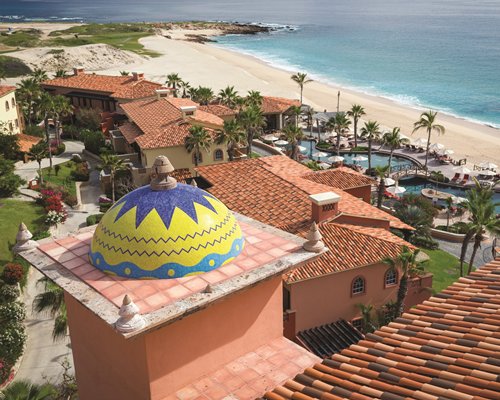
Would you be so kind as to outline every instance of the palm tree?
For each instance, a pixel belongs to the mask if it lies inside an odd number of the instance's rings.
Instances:
[[[310,135],[312,138],[313,132],[313,124],[314,126],[313,115],[315,114],[315,110],[311,107],[308,107],[306,112],[305,114],[307,118],[307,124],[308,128],[310,131]],[[319,129],[318,131],[318,144],[321,139]]]
[[[102,160],[101,164],[97,166],[97,170],[104,170],[109,171],[110,175],[110,179],[112,191],[112,203],[115,203],[115,183],[116,173],[126,169],[125,161],[117,156],[112,154],[101,155]]]
[[[48,77],[47,72],[40,68],[35,68],[30,75],[37,83],[40,83],[48,79]]]
[[[201,159],[201,150],[205,150],[207,153],[210,149],[210,146],[212,142],[212,138],[207,130],[202,126],[198,125],[194,125],[189,129],[190,135],[185,138],[185,146],[186,150],[190,153],[194,152],[194,157],[195,167],[197,167],[199,162]]]
[[[239,97],[237,92],[234,88],[234,86],[228,86],[224,89],[219,90],[218,98],[220,103],[232,109],[234,109],[237,103],[236,99]]]
[[[48,384],[39,385],[25,380],[22,380],[13,382],[3,390],[0,394],[0,400],[45,400],[52,399],[57,393],[55,389],[52,385]]]
[[[417,260],[420,249],[412,250],[406,246],[402,246],[401,252],[395,259],[387,257],[382,261],[394,270],[398,270],[398,266],[401,273],[401,277],[399,283],[395,308],[396,312],[395,319],[401,316],[404,310],[404,303],[408,290],[408,279],[413,276],[422,274],[424,271],[422,262]]]
[[[357,147],[357,125],[359,120],[362,116],[366,114],[364,109],[361,105],[353,104],[351,107],[351,109],[347,111],[347,115],[353,119],[354,135],[355,147]]]
[[[379,177],[380,181],[377,190],[377,207],[380,208],[382,207],[383,196],[385,189],[385,181],[386,175],[389,170],[389,166],[376,166],[375,169],[376,175]]]
[[[56,135],[56,139],[58,146],[60,143],[61,119],[63,117],[67,117],[73,113],[73,108],[69,101],[67,97],[61,95],[53,96],[53,112],[54,120]]]
[[[40,97],[42,93],[42,90],[38,82],[33,78],[26,78],[21,81],[16,92],[16,96],[18,101],[21,105],[23,112],[24,118],[29,126],[36,122],[37,112],[37,104]]]
[[[188,97],[187,94],[188,91],[191,87],[189,82],[187,81],[181,80],[181,82],[179,82],[179,86],[182,90],[182,96],[183,98],[187,98]]]
[[[174,91],[174,97],[177,97],[177,89],[180,84],[183,81],[177,73],[170,73],[172,74],[168,74],[167,77],[166,84],[172,87]]]
[[[48,152],[50,171],[52,168],[53,163],[52,158],[52,154],[50,142],[50,138],[49,119],[53,117],[56,105],[55,101],[53,96],[46,92],[44,92],[41,94],[39,106],[40,108],[40,112],[43,116],[45,130],[46,140],[48,148]]]
[[[368,169],[371,170],[372,144],[373,140],[377,140],[379,138],[380,134],[379,124],[375,121],[367,121],[364,126],[361,130],[361,135],[368,140]]]
[[[400,127],[395,127],[391,131],[384,133],[382,139],[384,144],[390,148],[390,154],[388,162],[389,169],[388,173],[391,174],[391,166],[393,154],[394,150],[401,147],[403,145],[409,143],[409,141],[407,138],[403,138],[400,134]]]
[[[296,126],[292,125],[287,125],[283,130],[283,132],[286,137],[286,139],[289,143],[291,147],[291,152],[290,156],[293,160],[297,160],[298,148],[299,143],[304,137],[302,129]]]
[[[122,70],[121,72],[120,70],[120,75],[123,76],[129,76],[130,73],[128,71]]]
[[[300,106],[296,106],[294,105],[290,107],[290,113],[293,118],[293,121],[296,127],[298,127],[299,119],[299,118],[302,113],[302,109]]]
[[[467,201],[463,204],[470,214],[468,226],[468,230],[463,241],[462,245],[460,261],[460,273],[463,277],[463,266],[469,242],[474,239],[473,249],[469,263],[467,275],[472,272],[473,264],[477,251],[485,237],[484,238],[485,231],[494,236],[500,236],[500,219],[496,219],[495,207],[499,205],[493,202],[493,191],[489,188],[482,187],[476,180],[476,186],[467,193]]]
[[[414,128],[413,133],[418,130],[423,129],[427,130],[428,135],[427,142],[426,150],[425,163],[424,168],[427,169],[428,157],[429,153],[429,149],[431,141],[431,135],[432,131],[436,131],[438,134],[444,134],[445,130],[444,126],[435,123],[436,117],[438,113],[430,110],[422,113],[420,117],[420,120],[414,123]]]
[[[40,183],[43,184],[43,180],[42,169],[41,164],[44,158],[46,158],[48,154],[47,147],[46,143],[42,141],[31,147],[28,153],[28,156],[37,162],[39,166],[39,169]]]
[[[60,69],[56,70],[54,77],[57,78],[66,78],[68,76],[65,70],[63,69]]]
[[[340,112],[335,114],[335,116],[330,118],[326,125],[328,129],[334,130],[337,134],[336,145],[337,155],[340,155],[340,142],[341,134],[345,132],[348,128],[351,123],[344,112]]]
[[[214,94],[211,88],[199,86],[196,90],[194,94],[193,100],[198,102],[202,105],[207,105],[213,100],[214,96]]]
[[[67,323],[67,317],[66,306],[64,300],[64,291],[62,288],[46,277],[38,279],[38,283],[44,284],[44,292],[38,294],[33,301],[33,308],[38,313],[48,313],[51,317],[55,317],[55,319],[52,333],[53,341],[57,341],[66,337],[68,324]]]
[[[253,91],[249,91],[245,100],[246,105],[249,106],[256,106],[260,108],[262,106],[263,98],[263,97],[259,91],[255,91],[251,90]]]
[[[362,322],[361,331],[365,334],[374,332],[377,328],[374,323],[373,320],[372,316],[373,312],[373,305],[367,304],[369,305],[367,305],[360,303],[361,304],[356,304],[356,305],[360,310],[362,318]]]
[[[247,134],[247,154],[249,157],[252,153],[252,142],[255,136],[259,134],[264,126],[266,125],[266,122],[260,107],[256,105],[252,105],[245,108],[239,113],[238,118],[241,125],[245,130]]]
[[[313,81],[312,79],[307,78],[307,73],[300,73],[300,72],[291,76],[291,79],[299,86],[300,90],[300,100],[301,106],[303,103],[303,91],[304,85]]]
[[[450,219],[451,210],[453,206],[453,198],[450,196],[445,199],[446,207],[447,220],[446,229],[448,232]]]
[[[227,143],[227,151],[230,162],[234,160],[234,154],[239,145],[246,141],[246,134],[239,124],[237,120],[229,120],[224,122],[223,130],[218,131],[216,138],[216,143],[219,144]]]

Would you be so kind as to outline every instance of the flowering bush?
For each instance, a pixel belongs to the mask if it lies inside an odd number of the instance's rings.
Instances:
[[[26,312],[23,304],[19,302],[12,302],[6,304],[0,305],[0,326],[4,324],[6,321],[13,322],[22,322],[26,316]]]
[[[45,221],[46,224],[51,225],[56,225],[65,222],[67,218],[67,213],[64,209],[60,212],[53,210],[48,211]]]
[[[0,334],[0,359],[4,359],[7,364],[14,365],[17,360],[21,355],[23,351],[26,339],[25,326],[21,323],[12,322],[1,325]]]
[[[110,203],[112,203],[112,199],[110,199],[104,196],[100,196],[98,200],[99,204]]]
[[[9,303],[14,301],[19,297],[20,293],[20,291],[17,285],[7,284],[3,284],[0,288],[0,303]]]
[[[3,273],[2,274],[2,278],[5,283],[9,284],[14,285],[20,282],[23,277],[23,269],[21,265],[16,263],[7,263],[4,267]]]
[[[11,365],[7,363],[4,359],[0,358],[0,385],[8,380],[11,374],[11,369],[12,369]]]

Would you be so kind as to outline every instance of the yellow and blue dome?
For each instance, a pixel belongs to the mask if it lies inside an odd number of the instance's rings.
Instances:
[[[153,190],[150,185],[139,188],[121,198],[103,217],[94,233],[89,256],[92,264],[97,268],[107,273],[135,279],[164,279],[184,277],[214,270],[235,258],[242,250],[244,242],[240,228],[234,216],[223,203],[207,192],[194,186],[178,183],[175,187],[165,190]]]

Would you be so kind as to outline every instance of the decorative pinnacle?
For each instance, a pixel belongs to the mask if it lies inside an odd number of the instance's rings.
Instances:
[[[315,221],[313,222],[308,233],[306,237],[307,241],[303,243],[303,247],[306,251],[318,253],[322,251],[325,247],[324,243],[321,240],[322,236]]]
[[[127,333],[142,329],[146,324],[145,320],[139,313],[139,309],[127,294],[126,294],[123,299],[122,305],[119,311],[119,319],[116,321],[115,326],[118,331],[125,333]]]
[[[193,178],[190,183],[190,185],[194,187],[198,187],[198,186],[194,178]]]
[[[16,243],[13,249],[13,253],[17,254],[21,252],[33,249],[40,245],[35,241],[31,240],[33,236],[26,226],[22,221],[19,226],[18,232],[16,236]]]
[[[153,170],[155,177],[151,183],[151,190],[158,191],[172,189],[177,186],[177,181],[172,177],[168,175],[175,170],[174,168],[166,156],[158,156],[155,160],[153,166]]]

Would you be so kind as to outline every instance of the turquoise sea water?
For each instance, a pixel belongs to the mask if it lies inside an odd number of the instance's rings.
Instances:
[[[168,0],[110,0],[104,3],[93,0],[33,0],[29,1],[11,0],[0,4],[0,20],[47,19],[51,20],[72,19],[89,21],[222,20],[276,24],[282,28],[273,33],[253,36],[229,36],[218,39],[219,44],[260,57],[274,65],[294,71],[307,71],[318,79],[336,83],[363,91],[388,97],[407,104],[433,108],[500,128],[500,0],[313,0],[309,1],[287,0],[255,0],[251,3],[241,0],[185,0],[181,2]]]

